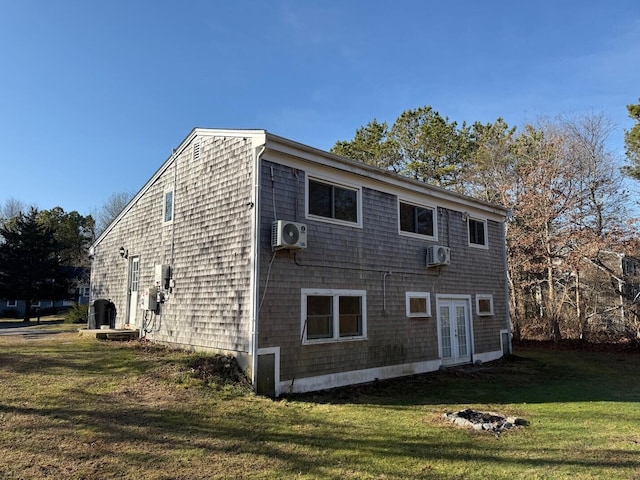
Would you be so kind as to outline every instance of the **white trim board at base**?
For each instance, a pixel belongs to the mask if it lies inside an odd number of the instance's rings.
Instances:
[[[360,370],[303,378],[293,380],[281,381],[277,384],[276,390],[276,395],[295,393],[302,393],[364,383],[372,382],[376,380],[380,380],[400,377],[429,372],[439,370],[442,361],[438,360],[419,362]]]

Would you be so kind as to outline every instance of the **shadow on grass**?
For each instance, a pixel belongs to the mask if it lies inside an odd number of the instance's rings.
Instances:
[[[632,381],[640,365],[640,356],[523,348],[513,357],[489,364],[461,367],[423,375],[296,397],[302,404],[287,407],[286,402],[273,402],[249,396],[226,400],[200,392],[192,397],[172,393],[160,403],[146,388],[144,375],[163,362],[176,362],[163,352],[88,342],[60,346],[52,342],[44,347],[26,352],[14,351],[0,354],[0,373],[12,372],[21,375],[77,375],[79,379],[57,393],[48,391],[45,402],[9,402],[7,398],[0,400],[0,416],[6,424],[13,416],[22,418],[22,430],[30,441],[14,443],[11,448],[28,459],[45,453],[65,458],[71,464],[100,461],[103,477],[122,476],[122,465],[156,465],[160,472],[178,452],[189,452],[201,459],[224,464],[230,478],[246,463],[261,471],[304,472],[310,478],[333,478],[326,469],[362,473],[369,478],[415,478],[415,465],[442,462],[492,465],[528,469],[574,466],[578,468],[640,468],[640,461],[635,448],[588,448],[589,455],[566,455],[562,446],[536,450],[524,442],[513,442],[502,448],[492,448],[462,430],[444,438],[439,428],[392,429],[394,415],[402,415],[404,406],[462,403],[520,403],[589,401],[637,401],[639,387]],[[141,375],[131,393],[123,384],[104,394],[84,388],[106,376],[109,382],[130,374]],[[337,419],[333,414],[337,411],[303,403],[362,404]],[[63,449],[53,446],[47,448],[32,439],[36,436],[63,439],[67,446]],[[422,409],[415,416],[399,419],[406,426],[426,413]],[[152,478],[170,478],[171,472],[157,475]],[[185,478],[196,478],[195,474],[186,473]],[[611,393],[612,386],[624,391]]]
[[[492,404],[517,403],[577,402],[590,401],[633,402],[640,401],[640,385],[636,380],[640,365],[640,355],[636,352],[596,351],[558,348],[553,345],[531,343],[517,347],[516,354],[487,364],[452,367],[434,372],[317,392],[287,396],[292,399],[321,403],[370,403],[388,405],[457,404],[487,403]]]
[[[588,456],[567,458],[562,447],[545,451],[543,456],[531,455],[531,445],[509,445],[507,456],[503,449],[490,448],[468,436],[459,435],[457,440],[444,440],[435,432],[388,436],[365,430],[358,436],[350,426],[326,418],[320,422],[314,417],[296,416],[295,424],[283,425],[283,418],[266,418],[262,412],[248,410],[225,416],[203,416],[201,412],[190,412],[177,407],[159,410],[139,405],[114,404],[102,410],[86,409],[80,407],[54,408],[0,405],[1,413],[45,418],[51,422],[39,432],[54,437],[66,437],[71,425],[76,430],[92,432],[89,440],[99,445],[101,457],[120,456],[123,460],[134,464],[163,465],[172,451],[200,451],[203,458],[235,458],[239,465],[248,457],[253,462],[279,460],[278,471],[303,472],[311,478],[326,478],[327,468],[345,466],[344,452],[352,452],[348,460],[351,469],[374,476],[383,474],[387,478],[405,478],[402,465],[394,463],[398,459],[409,459],[408,464],[440,462],[480,464],[521,469],[561,467],[635,469],[640,467],[640,460],[635,449],[609,451],[601,448],[590,448]],[[25,455],[38,455],[43,453],[35,443],[15,445]],[[388,465],[374,466],[364,459],[388,459]],[[76,454],[70,451],[66,453],[69,462],[77,461]],[[118,450],[119,445],[137,446],[128,451]]]

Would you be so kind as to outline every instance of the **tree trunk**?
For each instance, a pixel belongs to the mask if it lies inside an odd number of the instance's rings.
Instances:
[[[579,271],[576,271],[575,281],[575,285],[576,293],[575,291],[576,314],[580,328],[580,339],[585,340],[587,336],[588,321],[582,310],[580,288],[580,280]]]
[[[558,314],[558,310],[556,307],[556,298],[553,280],[553,270],[550,259],[547,270],[548,296],[548,308],[549,322],[551,337],[554,342],[559,342],[561,339],[561,335]]]
[[[29,299],[25,301],[25,309],[23,317],[23,321],[26,322],[30,322],[30,318],[31,308],[32,301]]]

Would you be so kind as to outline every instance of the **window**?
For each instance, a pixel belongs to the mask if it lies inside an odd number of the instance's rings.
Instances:
[[[7,300],[7,307],[17,307],[17,300]]]
[[[173,191],[166,191],[164,197],[164,204],[163,208],[164,214],[163,218],[165,223],[171,222],[173,219]]]
[[[474,246],[487,247],[487,223],[485,220],[481,220],[470,218],[468,220],[469,240],[469,245]]]
[[[308,179],[308,214],[314,216],[334,220],[343,223],[348,223],[360,225],[360,189],[312,179]]]
[[[478,294],[480,295],[476,295],[476,311],[479,316],[488,316],[493,315],[493,295],[482,295]]]
[[[302,289],[301,294],[302,316],[302,335],[303,343],[321,343],[333,341],[340,341],[366,338],[366,291],[336,290],[324,290]]]
[[[402,232],[435,238],[435,224],[434,219],[435,209],[430,207],[422,206],[400,201],[399,204],[399,214],[400,232]]]
[[[81,295],[84,297],[89,297],[90,295],[90,287],[84,286],[86,287],[81,287]]]
[[[406,313],[407,317],[431,317],[431,309],[430,294],[426,292],[406,292]]]

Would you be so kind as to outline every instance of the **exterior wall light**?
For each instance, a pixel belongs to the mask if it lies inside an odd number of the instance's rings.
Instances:
[[[120,253],[121,258],[127,259],[128,257],[128,250],[126,250],[122,245],[119,250],[119,255]]]

